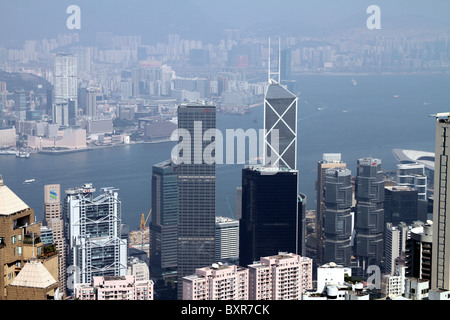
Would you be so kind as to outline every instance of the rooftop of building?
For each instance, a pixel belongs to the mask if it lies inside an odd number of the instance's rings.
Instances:
[[[225,223],[238,222],[238,220],[230,218],[231,217],[217,216],[216,215],[215,222],[218,223]]]
[[[251,165],[245,165],[245,167],[244,168],[249,170],[262,172],[264,173],[283,172],[287,172],[298,173],[298,170],[292,169],[286,167],[280,166],[273,166],[257,165],[253,165],[249,164]]]
[[[362,165],[372,166],[377,165],[381,165],[381,159],[370,157],[363,157],[365,158],[358,159],[358,163]]]
[[[345,167],[335,167],[327,169],[325,171],[326,174],[331,175],[342,176],[346,176],[351,175],[351,170]]]
[[[334,262],[330,262],[325,264],[324,264],[319,267],[322,268],[343,268],[343,266],[341,265],[339,265]]]
[[[281,84],[275,82],[268,85],[265,97],[267,99],[294,99],[297,97],[293,94]]]
[[[167,168],[173,166],[173,161],[170,159],[168,159],[153,165],[153,167],[164,168],[162,169]]]
[[[284,259],[288,259],[293,257],[293,254],[286,253],[282,252],[280,252],[276,255],[274,255],[267,258],[279,259],[278,260]]]
[[[403,185],[395,185],[391,186],[385,186],[385,189],[387,189],[391,191],[411,191],[415,190],[415,189],[409,186]]]
[[[400,163],[407,164],[407,163],[422,164],[428,169],[434,171],[435,153],[431,152],[415,150],[393,149],[393,153],[395,157]]]
[[[86,193],[90,193],[95,192],[96,189],[94,188],[93,187],[92,183],[86,183],[82,186],[74,187],[72,187],[65,189],[65,193],[68,194],[73,194]]]
[[[11,190],[4,184],[3,178],[0,174],[0,216],[4,216],[13,214],[24,210],[29,209],[29,206],[23,201]]]
[[[204,107],[211,108],[215,108],[215,105],[206,101],[200,101],[198,102],[193,102],[181,103],[179,106],[179,108],[206,108]]]
[[[27,262],[14,280],[11,284],[11,286],[15,286],[37,288],[47,288],[57,282],[43,264],[32,257],[29,262]]]

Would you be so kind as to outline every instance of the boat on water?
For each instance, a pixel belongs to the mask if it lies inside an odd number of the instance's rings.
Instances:
[[[30,184],[35,183],[36,180],[33,178],[32,179],[28,179],[23,182],[23,184]]]
[[[351,80],[351,81],[354,86],[358,85],[357,84],[357,81],[354,79]]]
[[[21,151],[16,151],[16,157],[23,158],[28,158],[30,157],[30,153],[26,151],[20,150]]]

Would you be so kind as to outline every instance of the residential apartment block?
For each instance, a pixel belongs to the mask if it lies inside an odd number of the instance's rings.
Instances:
[[[153,300],[153,280],[136,281],[135,277],[131,275],[127,275],[125,276],[115,276],[93,277],[93,281],[89,284],[80,284],[75,287],[75,297],[80,300]]]
[[[312,259],[289,253],[280,253],[277,255],[263,257],[256,263],[248,265],[249,273],[249,300],[301,300],[302,293],[313,288],[312,279]]]
[[[292,253],[279,253],[278,255],[262,257],[259,262],[250,265],[246,268],[234,265],[214,264],[209,267],[201,268],[197,269],[195,274],[183,278],[183,300],[300,300],[304,292],[312,289],[312,259],[303,257]]]
[[[197,269],[195,274],[183,278],[183,300],[248,300],[248,269],[233,265],[229,266],[221,264],[212,264],[212,266]]]

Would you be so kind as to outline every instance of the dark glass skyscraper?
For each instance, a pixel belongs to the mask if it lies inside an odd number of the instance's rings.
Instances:
[[[210,163],[206,155],[208,149],[216,144],[204,136],[208,130],[216,128],[216,106],[201,104],[189,103],[178,106],[178,128],[179,132],[178,157],[175,162],[179,164],[178,179],[178,197],[179,201],[178,222],[178,298],[182,298],[182,277],[195,273],[196,268],[208,266],[215,262],[215,198],[216,180],[215,163]]]
[[[323,250],[323,241],[324,237],[323,232],[324,219],[325,205],[323,201],[323,191],[325,180],[325,174],[326,170],[333,168],[346,168],[346,163],[342,162],[340,153],[324,153],[322,160],[318,162],[317,171],[316,189],[317,193],[316,204],[316,225],[317,245],[317,249],[316,256],[314,256],[315,262],[319,264],[319,265],[323,264],[323,256],[322,258]]]
[[[385,223],[390,222],[394,225],[398,225],[401,221],[407,224],[411,224],[418,219],[418,191],[408,186],[386,186],[385,189],[384,212],[385,219]]]
[[[350,268],[352,252],[351,238],[352,232],[352,218],[351,214],[352,196],[351,171],[345,168],[336,168],[326,170],[325,175],[325,179],[323,191],[323,198],[325,207],[324,220],[323,263],[333,262]]]
[[[299,234],[297,171],[286,169],[277,169],[260,166],[248,166],[243,169],[242,174],[242,217],[240,221],[239,250],[239,265],[246,266],[258,260],[262,257],[277,254],[281,251],[286,252],[297,253],[299,240]]]
[[[369,157],[358,159],[357,166],[357,172],[355,188],[356,196],[356,208],[355,227],[356,235],[355,239],[356,255],[358,260],[367,265],[379,265],[383,256],[383,233],[385,225],[384,222],[384,187],[385,183],[380,159],[376,159]]]
[[[176,280],[177,256],[178,236],[177,238],[178,215],[178,166],[173,164],[170,159],[154,165],[152,169],[152,211],[151,220],[149,225],[150,231],[150,273],[152,278],[168,280]]]

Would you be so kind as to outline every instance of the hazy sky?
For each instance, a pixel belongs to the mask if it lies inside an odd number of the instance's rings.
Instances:
[[[75,32],[66,28],[66,21],[70,15],[66,13],[67,6],[75,4],[81,8],[81,30],[75,31],[86,38],[100,31],[109,31],[121,35],[141,35],[146,43],[167,40],[167,33],[177,33],[187,38],[206,40],[219,38],[224,28],[240,28],[254,32],[265,32],[264,36],[270,36],[270,32],[292,32],[294,36],[302,32],[306,35],[325,30],[365,27],[365,23],[369,15],[365,12],[369,5],[376,4],[381,8],[382,27],[405,26],[419,28],[437,24],[450,29],[450,1],[445,0],[309,0],[135,0],[0,0],[0,43],[6,43],[12,40],[37,39],[55,37],[58,33]]]

